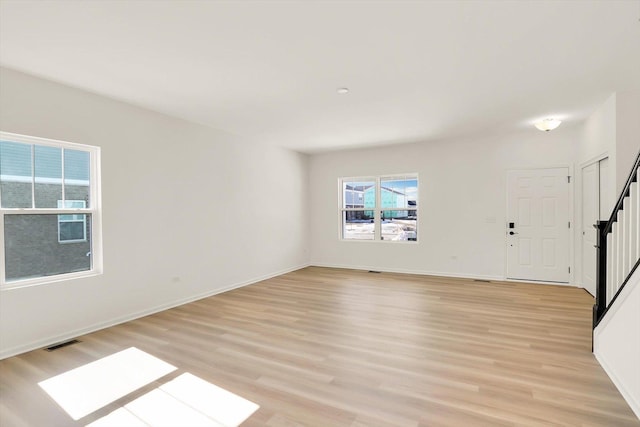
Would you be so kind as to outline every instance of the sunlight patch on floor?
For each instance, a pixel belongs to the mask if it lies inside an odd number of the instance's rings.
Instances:
[[[148,424],[144,422],[133,414],[124,408],[120,408],[104,417],[86,426],[97,427],[148,427]]]
[[[259,405],[252,402],[224,389],[197,377],[189,373],[185,373],[160,387],[160,389],[197,410],[201,412],[225,426],[238,426],[259,408]]]
[[[260,406],[252,402],[189,373],[184,373],[88,425],[92,427],[183,426],[237,427],[254,413]],[[178,369],[157,358],[134,347],[124,350],[43,381],[38,384],[75,420],[82,418],[158,379]]]
[[[177,426],[237,427],[254,413],[260,406],[189,373],[185,373],[106,416],[88,425],[87,427],[138,426],[138,425],[159,427],[164,426],[170,427]]]
[[[176,370],[177,368],[157,358],[134,347],[127,349],[56,376],[39,383],[40,387],[46,391],[73,419],[77,420],[138,389]]]
[[[159,389],[155,389],[128,404],[124,408],[150,426],[158,427],[171,426],[214,427],[221,427],[222,425],[218,423]],[[94,425],[90,424],[89,426],[94,427]]]

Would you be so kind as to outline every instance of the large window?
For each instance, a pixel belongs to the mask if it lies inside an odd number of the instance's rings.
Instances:
[[[396,241],[417,241],[418,234],[418,179],[417,174],[375,177],[345,178],[340,179],[340,207],[341,238],[345,240]]]
[[[0,249],[4,267],[0,272],[0,285],[5,288],[42,283],[54,278],[74,277],[97,273],[101,271],[99,188],[99,148],[88,146],[0,132]]]

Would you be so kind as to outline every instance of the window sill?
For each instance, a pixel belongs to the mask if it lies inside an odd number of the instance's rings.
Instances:
[[[373,243],[394,244],[404,244],[415,245],[419,244],[419,241],[405,241],[383,240],[372,240],[344,239],[339,239],[340,242],[347,242],[368,243]]]
[[[94,269],[86,271],[62,274],[52,276],[48,276],[5,282],[0,285],[0,291],[4,291],[24,288],[29,287],[49,284],[59,282],[83,278],[87,278],[101,275],[103,273]]]

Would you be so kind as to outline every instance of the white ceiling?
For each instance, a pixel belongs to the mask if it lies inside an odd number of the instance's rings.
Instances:
[[[640,90],[640,1],[273,1],[0,1],[0,64],[12,68],[236,134],[255,141],[310,152],[349,147],[435,140],[476,134],[507,133],[530,125],[533,120],[555,115],[569,123],[581,121],[613,91]],[[347,95],[338,95],[335,89],[345,86],[351,89]]]

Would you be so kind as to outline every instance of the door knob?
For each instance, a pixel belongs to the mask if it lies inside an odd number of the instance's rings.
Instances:
[[[518,233],[513,231],[509,231],[509,235],[511,235],[518,234]]]

